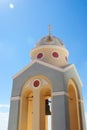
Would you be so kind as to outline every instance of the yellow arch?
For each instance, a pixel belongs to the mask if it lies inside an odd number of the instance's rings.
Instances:
[[[68,83],[68,87],[69,101],[69,109],[70,123],[70,130],[81,130],[80,127],[80,116],[79,109],[78,98],[78,94],[75,82],[71,79],[70,79]]]
[[[46,77],[42,75],[36,75],[38,76],[34,76],[30,78],[30,79],[26,81],[22,88],[21,94],[20,107],[19,125],[19,130],[32,130],[36,128],[34,128],[35,126],[35,122],[32,124],[33,119],[35,120],[36,116],[35,118],[35,114],[33,115],[32,113],[36,111],[36,109],[38,109],[37,112],[38,118],[40,118],[40,122],[38,119],[38,124],[36,124],[36,125],[38,128],[38,130],[39,130],[40,127],[40,129],[44,130],[45,124],[45,120],[44,120],[42,115],[44,114],[44,108],[43,110],[42,106],[45,107],[44,103],[45,99],[46,98],[51,97],[52,89],[50,80]],[[35,79],[39,79],[40,81],[40,86],[38,88],[34,88],[33,86],[33,82]]]

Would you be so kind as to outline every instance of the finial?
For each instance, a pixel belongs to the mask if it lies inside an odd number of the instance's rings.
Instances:
[[[52,31],[52,27],[49,23],[48,28],[49,32],[49,36],[50,36]]]
[[[47,40],[47,42],[53,41],[52,40],[51,35],[52,27],[49,23],[48,27],[49,33]]]

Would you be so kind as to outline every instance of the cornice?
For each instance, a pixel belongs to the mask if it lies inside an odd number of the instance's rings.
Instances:
[[[62,67],[64,68],[57,67],[53,65],[49,64],[39,60],[35,60],[33,61],[28,65],[25,67],[20,71],[12,77],[14,79],[18,77],[19,76],[29,68],[34,64],[37,63],[41,65],[44,65],[45,66],[53,69],[61,72],[65,72],[72,68],[73,68],[76,74],[76,75],[78,78],[80,82],[80,83],[82,87],[82,83],[76,69],[74,65],[75,64],[72,64],[68,66]]]

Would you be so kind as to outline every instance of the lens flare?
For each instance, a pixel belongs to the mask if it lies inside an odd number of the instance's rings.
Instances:
[[[14,4],[12,3],[10,3],[9,6],[12,10],[14,8]]]

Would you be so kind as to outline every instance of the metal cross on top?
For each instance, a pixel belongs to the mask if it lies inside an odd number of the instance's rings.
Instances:
[[[49,33],[49,37],[51,35],[52,31],[52,27],[49,23],[48,27]]]

